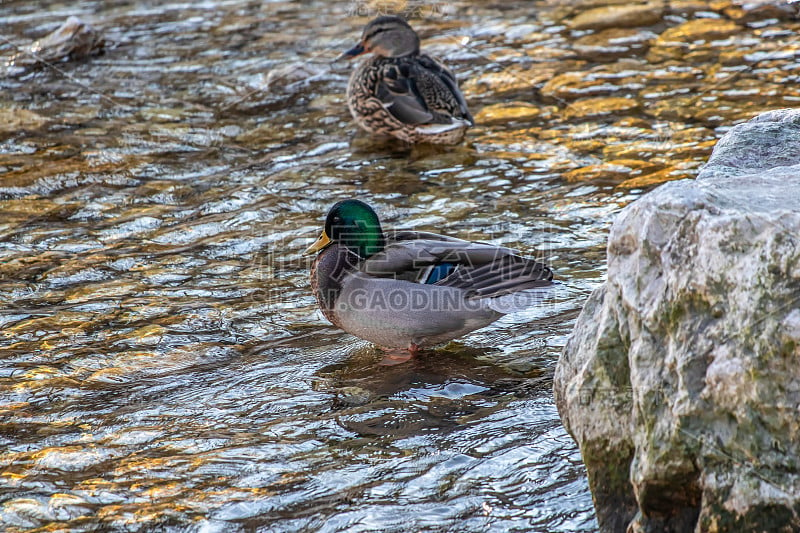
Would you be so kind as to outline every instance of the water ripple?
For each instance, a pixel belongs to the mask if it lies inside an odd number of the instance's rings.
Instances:
[[[737,26],[713,6],[666,17],[644,28],[572,29],[577,6],[521,3],[434,2],[412,17],[426,45],[452,65],[478,122],[464,145],[442,150],[377,143],[352,125],[343,96],[351,64],[330,61],[354,42],[374,2],[253,3],[242,0],[146,5],[85,0],[69,9],[51,2],[7,1],[0,8],[9,42],[0,43],[3,61],[74,14],[90,18],[110,39],[104,55],[0,79],[0,301],[0,481],[0,530],[246,531],[595,531],[592,502],[578,450],[559,423],[551,392],[554,364],[584,300],[604,279],[606,233],[617,212],[663,181],[693,177],[722,132],[738,121],[799,99],[793,22],[754,18]],[[415,228],[510,246],[551,263],[560,283],[537,309],[514,315],[400,366],[380,366],[383,353],[326,323],[308,289],[308,261],[299,254],[316,237],[332,202],[356,196],[373,203],[388,227]],[[713,15],[727,29],[719,36],[701,22]]]

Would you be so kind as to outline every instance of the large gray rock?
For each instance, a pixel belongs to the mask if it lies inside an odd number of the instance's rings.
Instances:
[[[611,229],[608,246],[608,279],[586,303],[557,367],[555,377],[555,397],[564,425],[579,444],[586,465],[602,531],[800,531],[800,111],[783,110],[767,113],[735,127],[720,140],[698,179],[667,183],[625,208]]]

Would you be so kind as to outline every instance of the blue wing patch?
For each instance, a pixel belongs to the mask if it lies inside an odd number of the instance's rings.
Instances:
[[[441,264],[434,265],[424,283],[427,284],[434,284],[450,275],[455,269],[456,265],[452,263],[439,263]]]

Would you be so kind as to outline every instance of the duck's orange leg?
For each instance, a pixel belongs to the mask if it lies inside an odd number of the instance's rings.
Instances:
[[[417,344],[411,343],[407,349],[384,349],[384,356],[380,364],[386,366],[391,366],[404,363],[412,359],[418,355],[420,351],[420,347]]]

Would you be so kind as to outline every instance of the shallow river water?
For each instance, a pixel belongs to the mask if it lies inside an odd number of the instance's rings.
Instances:
[[[554,365],[586,296],[604,279],[607,228],[620,209],[663,180],[692,178],[726,128],[767,109],[794,106],[800,97],[797,24],[789,4],[758,7],[690,0],[605,6],[607,2],[274,2],[227,0],[192,3],[101,1],[71,3],[11,0],[0,4],[0,52],[4,63],[0,87],[0,528],[6,531],[594,531],[596,524],[580,453],[559,422],[551,391]],[[329,205],[348,196],[371,202],[389,228],[416,228],[510,245],[549,262],[563,286],[538,309],[512,316],[406,364],[381,367],[379,351],[327,324],[311,298],[303,249],[317,236]],[[452,65],[478,123],[461,147],[401,147],[357,133],[343,100],[350,64],[330,62],[356,42],[362,27],[376,12],[405,9],[427,49]],[[106,38],[103,55],[45,66],[21,60],[31,43],[56,29],[70,14],[92,23]]]

